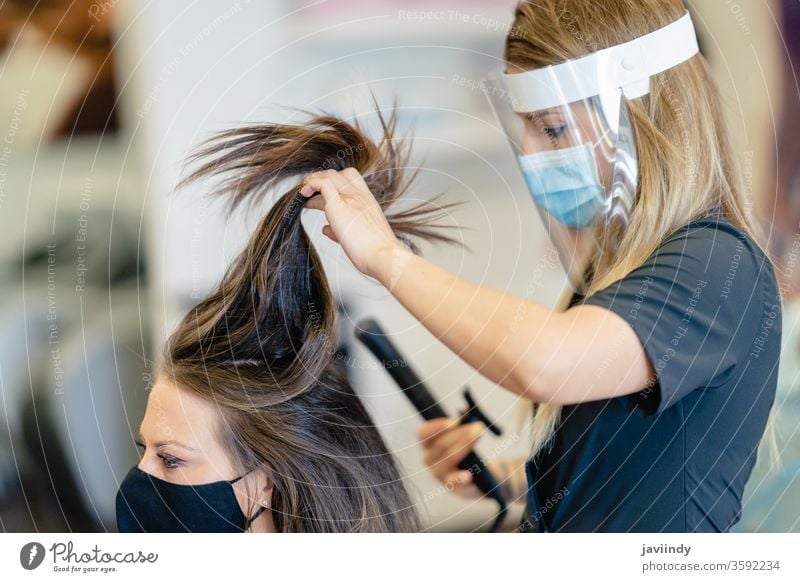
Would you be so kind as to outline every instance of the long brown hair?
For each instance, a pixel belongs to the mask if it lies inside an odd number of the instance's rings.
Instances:
[[[323,270],[323,266],[299,219],[304,201],[298,193],[302,176],[315,170],[357,168],[383,209],[388,209],[406,191],[417,172],[408,176],[405,171],[409,149],[395,143],[396,108],[388,119],[377,109],[383,134],[376,145],[359,126],[327,114],[311,114],[307,122],[297,125],[267,123],[222,131],[210,137],[187,159],[187,165],[200,164],[179,183],[177,188],[211,175],[226,177],[210,194],[227,200],[229,213],[242,203],[250,204],[284,179],[295,179],[259,223],[246,247],[230,266],[216,289],[187,313],[165,344],[161,371],[179,385],[214,403],[222,414],[221,433],[242,472],[266,464],[274,485],[271,509],[277,530],[284,532],[377,532],[416,531],[421,526],[394,459],[343,373],[335,367],[336,306]],[[436,241],[451,241],[434,223],[446,206],[427,202],[386,216],[395,233]]]
[[[751,214],[752,203],[745,199],[741,168],[734,155],[722,109],[720,95],[706,59],[699,53],[682,64],[654,76],[650,82],[650,94],[624,103],[634,131],[639,167],[639,182],[628,225],[615,253],[596,258],[586,292],[588,296],[622,278],[644,263],[663,241],[683,226],[710,213],[718,205],[723,216],[749,236],[765,251],[761,230]],[[599,4],[582,0],[522,0],[516,6],[513,25],[505,43],[505,59],[509,65],[523,70],[552,65],[640,37],[677,20],[687,12],[682,0],[607,0]],[[532,428],[532,456],[551,440],[560,416],[561,406],[545,403],[537,405]],[[766,434],[775,456],[774,438],[771,419]],[[568,297],[562,301],[562,308],[569,304]]]

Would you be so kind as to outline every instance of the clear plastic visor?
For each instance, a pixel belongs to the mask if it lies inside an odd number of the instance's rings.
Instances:
[[[569,79],[569,89],[563,92],[563,102],[558,102],[562,80],[541,75],[546,84],[539,99],[534,87],[528,93],[510,90],[500,73],[482,79],[482,87],[514,154],[528,190],[574,288],[579,292],[583,291],[586,272],[592,261],[612,252],[627,225],[635,194],[638,175],[635,147],[621,89],[612,89],[582,100],[566,102],[567,93],[574,92],[581,81],[578,77]],[[544,107],[530,108],[538,103]]]

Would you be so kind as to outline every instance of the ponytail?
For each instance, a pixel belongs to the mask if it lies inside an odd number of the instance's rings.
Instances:
[[[347,380],[334,370],[336,306],[320,260],[299,219],[305,199],[298,193],[301,177],[316,170],[357,168],[385,213],[406,191],[417,173],[406,176],[408,148],[395,144],[396,112],[388,120],[377,110],[383,134],[378,145],[368,138],[360,126],[326,114],[312,116],[304,125],[263,124],[223,131],[206,140],[186,162],[197,166],[177,187],[214,175],[225,178],[211,195],[225,199],[229,216],[241,203],[253,208],[257,199],[286,179],[295,180],[269,210],[216,289],[187,313],[165,344],[164,369],[177,383],[218,404],[226,418],[226,437],[245,467],[266,463],[273,468],[277,504],[274,517],[284,531],[379,531],[412,530],[419,525],[393,459]],[[394,233],[431,241],[454,242],[434,222],[451,206],[425,202],[407,210],[386,214]]]

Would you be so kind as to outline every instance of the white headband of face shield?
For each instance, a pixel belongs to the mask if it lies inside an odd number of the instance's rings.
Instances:
[[[501,74],[514,111],[523,112],[546,109],[604,94],[621,88],[625,97],[630,100],[648,94],[650,77],[680,64],[695,55],[699,50],[694,26],[688,11],[682,18],[658,30],[628,42],[601,50],[560,64],[514,74]]]

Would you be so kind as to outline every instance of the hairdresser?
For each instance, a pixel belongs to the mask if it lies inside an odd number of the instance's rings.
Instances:
[[[599,5],[581,0],[519,2],[506,44],[504,68],[481,83],[511,143],[532,199],[569,275],[571,290],[558,310],[465,280],[419,256],[398,241],[359,172],[351,168],[309,174],[301,190],[309,207],[324,211],[329,223],[322,232],[338,243],[358,270],[380,282],[419,322],[483,376],[533,404],[532,449],[528,458],[493,461],[490,467],[512,498],[527,504],[521,531],[638,532],[727,531],[740,519],[742,495],[767,428],[775,393],[781,328],[781,302],[773,268],[745,202],[739,165],[726,133],[717,89],[698,47],[694,25],[681,0],[613,0]],[[477,439],[476,427],[442,419],[426,422],[419,431],[426,463],[437,477],[467,497],[477,495],[470,473],[457,467]],[[532,250],[527,262],[531,269],[538,259]]]

